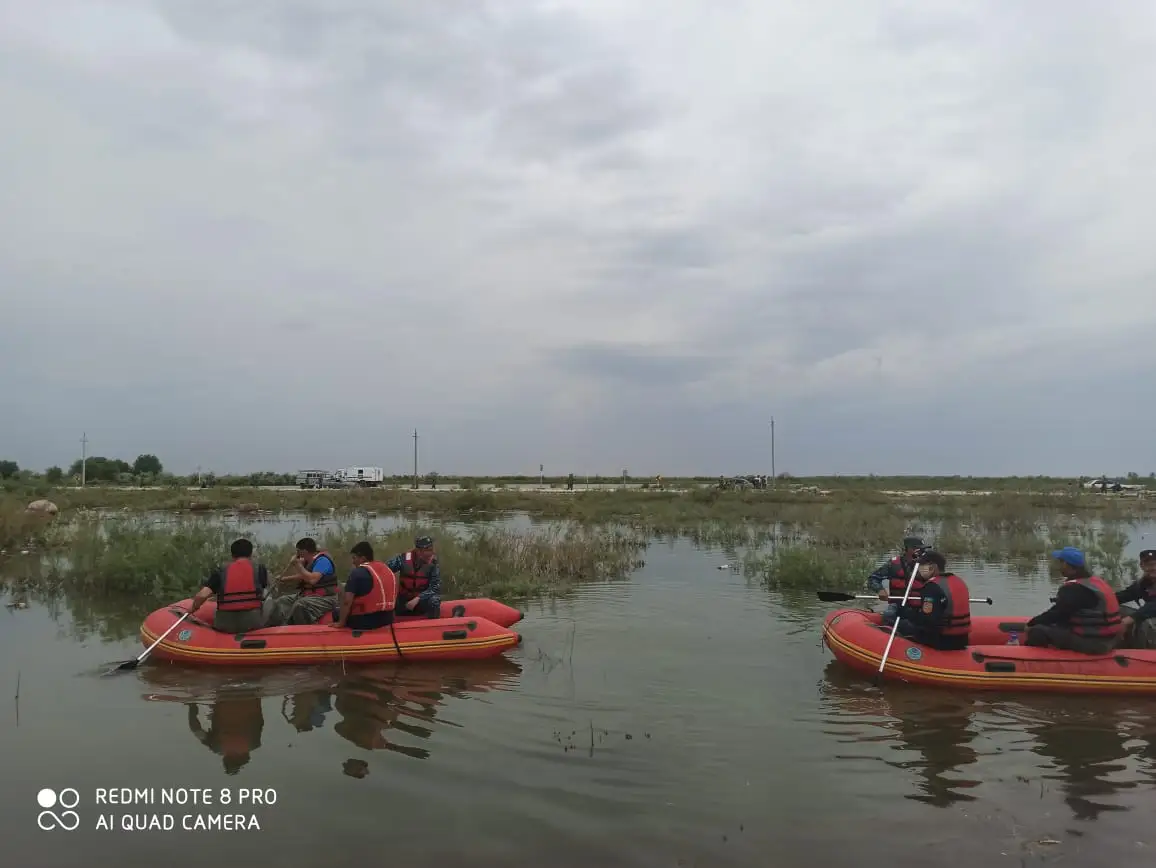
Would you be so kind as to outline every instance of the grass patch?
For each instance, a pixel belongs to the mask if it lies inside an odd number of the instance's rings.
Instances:
[[[443,593],[446,597],[475,596],[522,598],[560,594],[580,583],[621,578],[641,565],[647,538],[635,531],[577,526],[538,528],[525,531],[480,527],[468,533],[443,526],[410,525],[380,535],[366,523],[340,525],[325,532],[317,542],[331,554],[342,576],[351,566],[348,552],[354,543],[367,538],[382,561],[409,548],[416,534],[434,534],[443,571]],[[251,533],[207,520],[186,520],[173,525],[139,517],[89,519],[74,524],[68,544],[50,554],[40,579],[57,589],[92,596],[144,598],[157,605],[194,593],[213,566],[228,558],[228,545],[239,536],[254,537]],[[279,574],[293,552],[294,537],[276,545],[258,544],[256,557],[267,565],[272,575]]]
[[[747,556],[742,563],[745,576],[759,578],[764,585],[777,589],[839,589],[852,591],[863,586],[866,578],[878,565],[878,558],[862,552],[852,553],[805,544],[797,544],[776,548],[771,554]]]

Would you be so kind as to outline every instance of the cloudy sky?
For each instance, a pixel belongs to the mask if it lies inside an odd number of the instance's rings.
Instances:
[[[599,473],[722,473],[770,471],[770,417],[775,416],[777,471],[808,473],[1096,474],[1155,470],[1156,250],[1148,221],[1156,190],[1156,5],[1136,2],[785,0],[423,0],[0,0],[0,389],[6,409],[0,455],[34,468],[71,462],[86,431],[91,453],[127,458],[153,451],[172,469],[231,471],[375,464],[406,473],[418,427],[423,471]]]

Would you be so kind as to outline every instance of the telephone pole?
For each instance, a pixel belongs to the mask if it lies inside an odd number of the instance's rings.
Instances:
[[[86,470],[87,448],[87,439],[86,432],[82,432],[82,436],[81,440],[82,446],[82,458],[81,487],[84,487],[86,482]]]
[[[775,423],[773,415],[770,420],[771,440],[771,454],[772,476],[772,488],[777,487],[777,477],[775,465]]]
[[[413,489],[417,490],[419,488],[418,475],[418,432],[416,427],[412,436],[414,441],[414,456],[413,479]]]

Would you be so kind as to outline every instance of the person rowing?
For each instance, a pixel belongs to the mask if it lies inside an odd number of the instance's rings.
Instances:
[[[891,558],[872,573],[867,580],[867,587],[872,591],[877,593],[879,599],[888,603],[882,614],[882,625],[890,627],[896,618],[910,578],[915,570],[919,552],[926,548],[922,538],[911,536],[903,539],[903,551],[898,555]],[[918,597],[920,588],[923,584],[917,574],[910,595]]]
[[[918,556],[917,571],[922,582],[919,605],[906,607],[899,621],[898,633],[903,637],[938,650],[961,650],[967,647],[971,625],[969,588],[964,580],[948,570],[945,555],[933,550],[925,550]]]

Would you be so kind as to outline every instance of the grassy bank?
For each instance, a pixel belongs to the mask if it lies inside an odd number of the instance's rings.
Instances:
[[[445,527],[407,526],[384,535],[375,533],[365,523],[340,525],[325,532],[317,542],[330,552],[342,576],[350,569],[349,549],[359,540],[369,539],[381,559],[408,549],[418,531],[435,535],[443,572],[444,596],[494,596],[509,599],[558,594],[580,583],[622,577],[641,564],[640,556],[648,540],[634,531],[576,527],[539,529],[523,532],[482,527],[471,533],[456,532]],[[210,569],[227,557],[229,543],[243,533],[213,522],[192,520],[162,525],[143,517],[79,521],[58,547],[47,554],[35,582],[38,588],[97,596],[137,597],[157,604],[194,593]],[[277,576],[292,556],[294,538],[277,545],[260,545],[256,556]]]

